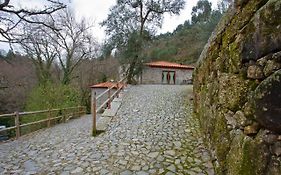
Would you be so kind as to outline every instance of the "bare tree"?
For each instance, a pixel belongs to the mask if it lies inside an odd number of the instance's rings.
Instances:
[[[21,24],[26,23],[30,23],[34,25],[41,25],[49,28],[53,30],[59,30],[54,26],[55,21],[53,19],[52,14],[57,11],[66,7],[65,5],[58,0],[44,0],[43,3],[47,4],[41,9],[22,8],[16,6],[14,1],[8,0],[1,0],[0,3],[0,18],[1,22],[0,31],[0,36],[2,36],[0,40],[0,42],[18,42],[19,31],[18,28]],[[45,21],[36,19],[44,19],[42,18],[32,18],[35,16],[45,16],[49,18],[49,19],[53,21],[52,23],[45,23]]]
[[[24,29],[23,39],[21,40],[20,44],[24,51],[32,61],[35,66],[36,70],[36,74],[38,79],[39,84],[43,84],[47,82],[52,81],[51,74],[51,69],[54,61],[57,55],[56,49],[56,45],[53,41],[52,43],[52,37],[50,36],[55,35],[46,30],[47,28],[40,26],[35,26],[35,27],[31,24],[26,24],[23,29]]]
[[[63,72],[63,76],[61,82],[64,84],[69,84],[72,78],[72,72],[83,59],[90,58],[97,52],[95,46],[97,45],[95,41],[90,33],[92,26],[87,24],[85,20],[80,21],[82,22],[77,22],[72,11],[68,10],[64,10],[64,13],[62,13],[57,17],[58,23],[57,23],[60,29],[59,31],[55,31],[56,37],[52,39],[57,45],[56,49],[59,62]]]
[[[37,80],[33,64],[27,57],[16,54],[6,55],[8,62],[0,58],[0,113],[7,113],[23,110],[26,100],[27,96],[31,91],[32,88],[37,84]]]

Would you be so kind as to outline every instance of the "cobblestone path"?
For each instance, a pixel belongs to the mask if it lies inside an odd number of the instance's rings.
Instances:
[[[22,137],[16,141],[0,144],[0,173],[3,174],[106,174],[118,174],[125,175],[134,174],[138,175],[155,174],[182,174],[186,175],[209,174],[214,174],[211,162],[208,153],[204,148],[198,129],[198,123],[192,116],[191,102],[186,101],[188,93],[191,93],[191,86],[180,86],[143,85],[131,87],[124,97],[122,105],[117,115],[111,123],[107,131],[95,138],[90,136],[91,124],[91,120],[90,116],[84,117],[62,124]]]

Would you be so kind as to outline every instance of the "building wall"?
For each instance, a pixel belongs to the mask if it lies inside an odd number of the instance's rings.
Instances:
[[[91,97],[91,110],[92,112],[92,108],[93,106],[92,101],[94,93],[95,91],[96,93],[96,97],[98,96],[107,90],[109,88],[92,88]],[[107,100],[108,96],[108,94],[104,94],[101,98],[97,100],[97,108],[103,103]],[[116,92],[116,89],[113,89],[110,91],[111,95]]]
[[[162,71],[175,71],[176,75],[176,79],[175,84],[184,84],[184,80],[188,80],[192,79],[192,74],[193,70],[185,69],[171,69],[163,68],[145,67],[142,74],[142,79],[141,83],[146,84],[162,84]]]

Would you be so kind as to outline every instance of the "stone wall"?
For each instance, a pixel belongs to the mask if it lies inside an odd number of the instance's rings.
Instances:
[[[194,96],[195,114],[198,116],[202,130],[205,136],[205,142],[209,147],[214,157],[214,164],[216,168],[216,174],[246,175],[254,174],[258,175],[265,174],[281,174],[281,68],[281,0],[235,0],[234,4],[223,18],[204,49],[201,55],[196,69],[194,73]]]
[[[163,68],[145,67],[142,74],[142,83],[145,84],[161,84],[162,82],[162,71],[175,71],[176,73],[176,80],[175,84],[183,84],[184,80],[188,80],[192,79],[192,76],[193,70],[189,69],[177,69]]]

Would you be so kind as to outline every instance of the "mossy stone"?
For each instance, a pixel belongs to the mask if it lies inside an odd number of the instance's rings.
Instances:
[[[257,175],[264,174],[267,165],[269,154],[268,146],[261,141],[260,138],[259,134],[256,139],[253,139],[247,136],[246,136],[242,133],[241,133],[236,135],[236,136],[233,140],[231,146],[231,148],[227,157],[227,161],[228,169],[226,174],[231,175],[239,175],[237,174],[246,175]]]
[[[276,132],[281,133],[281,101],[281,70],[279,70],[263,81],[257,88],[254,92],[253,98],[254,97],[255,112],[254,112],[256,120],[264,127],[268,129]]]
[[[218,96],[219,104],[220,104],[233,111],[236,111],[242,107],[246,101],[246,97],[249,89],[248,87],[249,85],[249,81],[245,80],[241,77],[237,75],[229,74],[225,74],[224,72],[219,78],[219,89],[218,93],[219,97]]]

